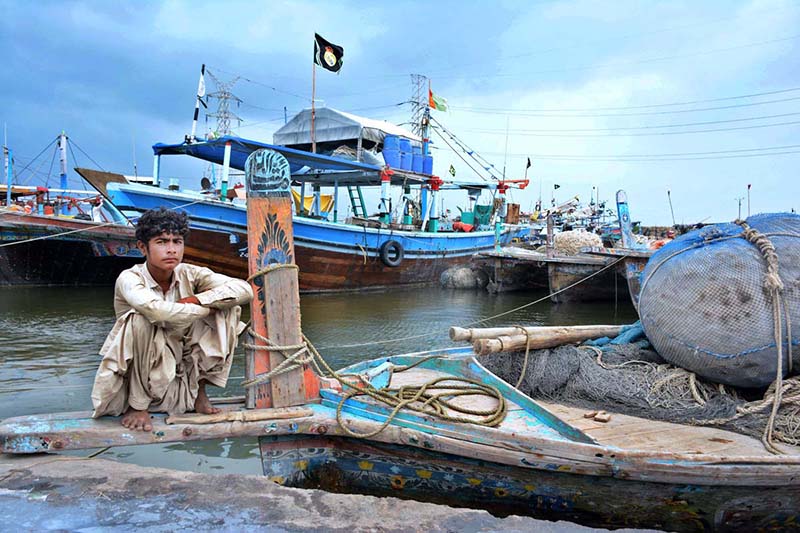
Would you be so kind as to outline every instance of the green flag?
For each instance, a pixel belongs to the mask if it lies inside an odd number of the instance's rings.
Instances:
[[[451,176],[455,177],[456,173],[456,170],[452,164],[451,163],[449,170],[449,174],[450,172]]]

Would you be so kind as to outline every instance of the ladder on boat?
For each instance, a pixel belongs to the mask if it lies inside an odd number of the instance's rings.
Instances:
[[[360,186],[347,186],[348,192],[353,213],[354,216],[359,217],[366,218],[366,213],[362,191]]]

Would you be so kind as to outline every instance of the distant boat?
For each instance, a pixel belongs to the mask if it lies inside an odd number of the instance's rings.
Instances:
[[[0,209],[0,286],[112,285],[121,271],[141,261],[142,255],[137,248],[134,229],[120,212],[108,202],[100,206],[97,191],[73,190],[66,188],[66,135],[62,133],[58,138],[62,167],[61,171],[62,181],[60,188],[15,185],[11,183],[12,170],[8,170],[5,184],[0,186],[0,197],[4,203]],[[13,164],[8,156],[6,162],[7,170]]]
[[[391,223],[388,206],[379,218],[371,219],[365,216],[360,186],[382,186],[384,199],[389,185],[431,187],[430,194],[438,190],[460,190],[469,193],[473,204],[481,190],[497,189],[495,183],[446,183],[433,176],[304,151],[235,137],[224,137],[213,140],[173,145],[154,145],[155,155],[184,154],[216,163],[224,163],[227,145],[230,168],[243,170],[246,157],[255,149],[268,148],[283,154],[292,168],[292,179],[304,189],[307,184],[315,191],[314,204],[319,206],[319,187],[333,187],[334,213],[341,188],[346,188],[354,216],[347,222],[329,221],[318,211],[293,217],[297,264],[300,269],[300,290],[306,292],[373,289],[439,282],[441,273],[455,265],[466,264],[474,253],[490,250],[527,236],[530,227],[523,225],[506,225],[493,229],[486,223],[477,231],[423,231],[419,228],[426,220],[428,230],[440,222],[435,212],[415,227],[409,217],[402,223]],[[184,210],[189,214],[192,233],[186,243],[185,260],[232,276],[247,277],[246,241],[246,209],[245,204],[218,199],[214,194],[168,190],[145,185],[121,183],[118,178],[95,176],[93,181],[104,182],[108,196],[126,216],[137,218],[144,210],[162,206]],[[474,209],[488,223],[490,211]],[[429,200],[428,207],[432,207],[437,200]],[[446,229],[442,221],[439,229]]]

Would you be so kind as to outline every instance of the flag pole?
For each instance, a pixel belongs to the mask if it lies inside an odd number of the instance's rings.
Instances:
[[[312,65],[312,87],[311,110],[311,130],[310,130],[312,149],[312,153],[316,153],[315,125],[315,81],[316,65],[315,61]]]

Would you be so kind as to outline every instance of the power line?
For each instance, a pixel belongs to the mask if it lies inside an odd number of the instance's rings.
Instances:
[[[572,118],[603,117],[640,116],[679,114],[730,109],[749,107],[800,100],[800,97],[790,97],[790,98],[767,100],[760,102],[754,102],[721,106],[679,110],[639,112],[629,113],[603,113],[581,114],[564,114],[527,112],[523,111],[510,113],[503,113],[504,109],[474,108],[474,109],[451,106],[452,109],[458,109],[473,113],[515,116],[526,117],[524,116],[537,117]]]
[[[523,131],[511,132],[515,135],[530,137],[549,137],[572,138],[620,137],[660,136],[671,135],[678,135],[702,133],[747,130],[800,124],[800,121],[790,121],[777,123],[724,128],[715,128],[695,130],[658,132],[620,133],[600,133],[596,134],[586,133],[582,134],[532,133]],[[492,130],[464,130],[473,132],[482,133],[490,135],[502,135],[503,132]]]
[[[595,155],[522,153],[508,154],[513,157],[529,157],[542,160],[601,162],[653,161],[688,160],[715,159],[724,159],[742,157],[753,157],[791,154],[800,153],[800,150],[792,150],[800,147],[800,144],[742,149],[698,152],[684,152],[657,154],[625,154],[619,155],[611,154]],[[486,152],[495,155],[501,155],[497,152]]]
[[[783,42],[800,38],[800,34],[781,38],[743,44],[731,47],[684,54],[678,54],[637,60],[603,64],[596,64],[573,67],[567,67],[535,71],[526,71],[519,73],[511,73],[473,74],[461,76],[446,76],[442,79],[457,79],[510,78],[514,77],[588,70],[609,69],[642,64],[679,59],[684,59],[706,55],[710,55]]]
[[[777,90],[757,93],[688,101],[630,106],[606,107],[584,108],[550,108],[516,109],[513,111],[528,112],[575,112],[598,111],[628,110],[689,105],[701,103],[707,103],[772,95],[790,92],[800,91],[800,86]],[[499,111],[507,111],[507,108],[460,107],[456,106],[449,106],[453,109]]]

